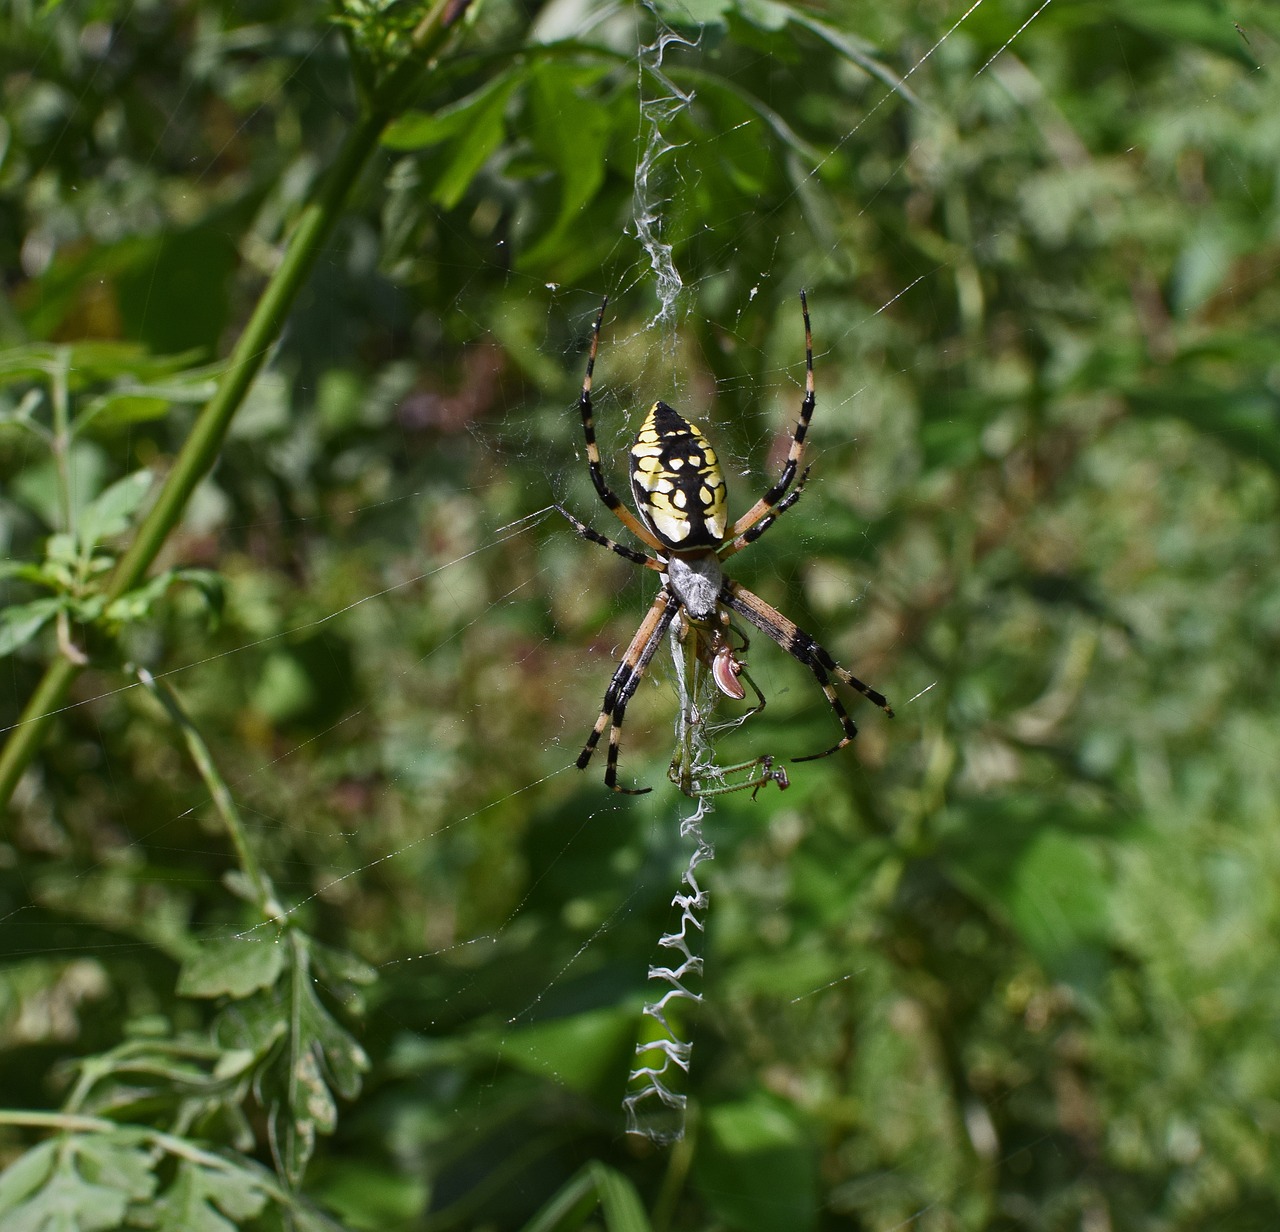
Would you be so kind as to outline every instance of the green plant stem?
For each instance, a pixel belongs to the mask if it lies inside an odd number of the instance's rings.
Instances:
[[[195,725],[187,714],[174,690],[162,681],[158,681],[144,667],[137,670],[138,679],[159,701],[182,733],[193,761],[209,792],[214,805],[235,849],[240,867],[252,886],[256,904],[266,919],[280,921],[285,915],[269,879],[264,873],[248,840],[247,833],[232,794],[218,770],[206,743]]]
[[[287,314],[342,211],[354,185],[386,127],[428,65],[429,59],[468,8],[468,0],[438,0],[414,32],[412,50],[389,76],[368,111],[346,137],[318,194],[303,210],[277,270],[268,283],[230,357],[217,391],[201,412],[167,476],[156,501],[112,575],[106,589],[108,605],[138,585],[179,520],[192,492],[214,463],[231,422],[279,334]],[[47,668],[0,754],[0,810],[6,807],[21,776],[33,758],[53,717],[63,705],[80,666],[61,654]]]

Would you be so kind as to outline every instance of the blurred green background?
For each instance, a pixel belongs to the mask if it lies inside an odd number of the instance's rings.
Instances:
[[[988,0],[980,5],[714,0],[646,7],[581,0],[478,4],[386,130],[218,456],[159,558],[168,575],[126,613],[94,598],[149,489],[135,471],[164,475],[281,255],[299,211],[423,14],[413,3],[64,2],[5,6],[0,125],[0,365],[1,719],[7,736],[54,655],[89,658],[14,797],[0,850],[0,1216],[19,1228],[467,1228],[1236,1230],[1280,1227],[1280,904],[1280,535],[1280,11],[1263,0]],[[622,798],[572,767],[617,659],[653,595],[652,577],[576,538],[551,501],[615,534],[589,483],[575,406],[593,314],[610,294],[596,373],[598,431],[614,485],[643,408],[661,396],[704,424],[728,463],[731,508],[740,514],[777,472],[803,388],[799,286],[810,293],[818,396],[805,498],[732,569],[894,701],[894,722],[862,703],[855,747],[791,770],[791,790],[722,798],[707,827],[718,856],[699,873],[710,897],[684,1141],[668,1149],[626,1135],[620,1106],[651,963],[689,852],[677,829],[689,806],[666,781],[676,694],[662,662],[628,711],[620,778],[653,794]],[[716,741],[722,761],[823,749],[837,728],[807,672],[759,637],[750,657],[769,709]],[[636,218],[649,209],[684,284],[664,321]],[[222,781],[260,868],[257,881],[211,797]],[[131,664],[172,686],[185,729]]]

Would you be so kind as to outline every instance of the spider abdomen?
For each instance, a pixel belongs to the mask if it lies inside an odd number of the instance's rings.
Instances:
[[[630,451],[631,488],[641,518],[665,546],[678,551],[719,547],[723,542],[727,525],[725,480],[717,456],[703,432],[662,401],[653,404]]]

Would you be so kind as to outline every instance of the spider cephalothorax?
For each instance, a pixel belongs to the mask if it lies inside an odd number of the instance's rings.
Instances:
[[[637,794],[650,789],[627,789],[617,784],[618,743],[625,710],[667,629],[678,617],[681,641],[694,637],[697,657],[710,668],[717,687],[728,697],[743,699],[745,636],[740,647],[733,646],[731,612],[740,615],[812,671],[842,727],[842,739],[824,752],[793,760],[806,761],[834,753],[855,738],[857,728],[835,691],[833,682],[844,683],[893,715],[885,698],[839,665],[821,645],[782,614],[723,573],[722,562],[761,536],[800,497],[808,471],[797,477],[815,401],[810,325],[805,294],[801,292],[806,352],[805,394],[784,468],[777,482],[736,523],[727,522],[726,484],[716,453],[704,433],[663,401],[654,402],[629,452],[631,484],[639,519],[628,510],[606,482],[595,437],[591,390],[605,300],[596,321],[580,401],[590,474],[600,499],[655,556],[613,541],[560,509],[581,536],[661,575],[663,585],[615,671],[595,725],[576,763],[585,769],[607,725],[611,728],[605,782],[613,790]],[[769,770],[771,759],[760,759],[768,780],[786,786],[785,774]]]

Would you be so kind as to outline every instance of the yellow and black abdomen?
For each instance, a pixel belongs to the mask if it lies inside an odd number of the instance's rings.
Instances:
[[[631,486],[640,517],[663,544],[675,551],[718,548],[723,542],[727,525],[725,481],[716,454],[703,432],[660,400],[653,405],[630,451]]]

